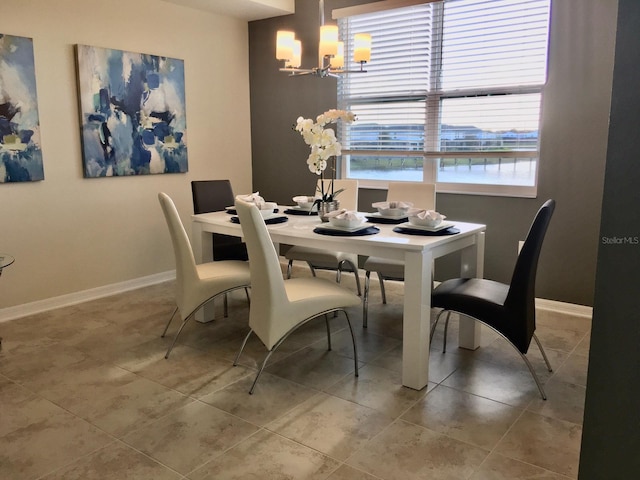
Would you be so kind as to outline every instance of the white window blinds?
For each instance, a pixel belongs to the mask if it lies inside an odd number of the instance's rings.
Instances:
[[[536,158],[542,89],[546,80],[549,10],[549,0],[446,0],[390,10],[351,16],[339,20],[343,38],[349,38],[355,33],[366,31],[372,34],[372,55],[365,74],[349,74],[338,80],[339,107],[355,111],[358,121],[340,130],[341,140],[349,163],[349,154],[356,155],[361,168],[386,152],[390,155],[422,156],[438,161],[438,177],[448,164],[441,159],[463,153],[471,166],[475,158],[483,157],[486,168],[488,152],[492,152],[491,158]],[[350,165],[351,176],[358,177],[358,169]],[[535,182],[535,165],[528,183]],[[478,179],[479,183],[490,183],[496,179]],[[437,171],[425,163],[424,169]],[[351,52],[347,51],[344,58],[351,58]],[[391,170],[389,179],[396,175]]]
[[[366,65],[367,74],[351,74],[338,80],[338,96],[340,105],[357,113],[358,121],[349,128],[341,130],[343,147],[348,149],[369,150],[422,150],[424,143],[424,127],[426,119],[425,105],[430,78],[432,32],[431,27],[432,8],[429,4],[350,17],[341,21],[342,38],[352,38],[356,32],[371,32],[373,41],[371,62]],[[352,58],[352,42],[345,46],[345,58]]]

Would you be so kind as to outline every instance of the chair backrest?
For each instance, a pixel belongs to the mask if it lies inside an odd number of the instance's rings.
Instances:
[[[234,197],[231,184],[229,180],[226,179],[222,180],[212,180],[192,181],[191,184],[194,212],[196,214],[207,213],[215,211],[222,211],[226,207],[234,204]]]
[[[517,259],[512,276],[509,291],[505,303],[505,307],[509,312],[513,312],[512,317],[522,318],[526,320],[526,328],[511,340],[521,351],[526,352],[536,327],[535,318],[535,285],[538,262],[542,246],[555,206],[555,201],[551,199],[542,204],[533,221]]]
[[[337,199],[340,203],[340,208],[351,210],[358,210],[358,180],[348,179],[336,179],[334,182],[334,190],[344,189],[345,190],[338,195]],[[326,188],[330,185],[330,181],[326,180],[324,182]],[[320,188],[321,179],[317,183],[317,188]]]
[[[388,182],[387,201],[403,201],[412,202],[415,208],[434,210],[436,205],[435,184],[419,182]]]
[[[263,218],[255,204],[249,203],[236,198],[235,204],[249,255],[249,261],[251,280],[251,303],[249,319],[249,326],[265,345],[269,351],[290,327],[290,323],[286,322],[289,304],[285,289],[283,276],[277,252],[271,239]]]
[[[181,221],[177,210],[173,201],[167,194],[160,192],[158,198],[166,220],[173,246],[176,266],[176,302],[181,312],[183,311],[184,290],[183,286],[196,280],[198,276],[196,268],[195,260],[188,236]]]

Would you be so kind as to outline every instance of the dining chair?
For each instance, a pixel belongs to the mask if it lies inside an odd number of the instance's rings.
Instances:
[[[196,264],[193,252],[188,237],[173,201],[167,194],[160,192],[158,196],[169,230],[174,251],[176,270],[175,295],[177,304],[161,336],[163,338],[178,310],[184,319],[176,335],[165,356],[168,358],[181,332],[186,324],[202,306],[219,295],[241,288],[247,289],[250,285],[250,270],[247,262],[235,260],[229,260]],[[225,301],[225,317],[227,314]]]
[[[368,257],[363,266],[365,274],[363,301],[363,328],[367,328],[368,324],[368,305],[370,281],[371,272],[376,272],[378,277],[381,291],[382,303],[386,304],[386,294],[384,282],[386,280],[404,281],[404,262],[378,257]],[[387,201],[403,201],[413,203],[415,208],[428,209],[435,209],[436,196],[435,193],[435,184],[419,182],[389,182],[387,196]]]
[[[191,184],[194,213],[199,214],[225,210],[226,207],[234,205],[235,199],[230,181],[226,179],[208,180],[192,181]],[[213,257],[214,261],[225,260],[240,260],[247,261],[248,257],[245,245],[240,238],[221,234],[213,234]]]
[[[472,318],[488,326],[508,341],[518,352],[528,368],[544,401],[547,398],[542,385],[526,354],[533,338],[541,352],[547,367],[551,373],[552,369],[543,347],[536,335],[535,286],[537,267],[543,241],[555,207],[555,200],[549,199],[541,206],[535,217],[516,261],[510,284],[506,284],[486,279],[476,278],[457,278],[444,281],[434,289],[431,302],[432,307],[442,308],[431,329],[431,339],[441,316],[446,312],[443,348],[443,354],[446,350],[446,340],[449,318],[452,311]]]
[[[252,394],[260,376],[273,352],[279,347],[294,330],[311,320],[324,315],[327,328],[328,349],[331,350],[330,328],[328,314],[342,311],[346,318],[353,342],[355,376],[358,376],[358,362],[356,342],[349,316],[345,308],[360,305],[360,298],[332,281],[315,277],[283,279],[279,258],[264,221],[257,207],[253,204],[236,199],[236,208],[248,250],[252,287],[252,299],[249,317],[250,331],[246,336],[234,361],[234,367],[237,363],[251,334],[255,333],[268,350],[249,391]]]
[[[306,261],[314,277],[316,274],[315,269],[336,271],[336,281],[340,284],[342,271],[349,271],[354,273],[358,295],[361,295],[361,290],[360,281],[358,273],[358,258],[357,254],[308,247],[294,246],[285,252],[285,257],[288,261],[287,272],[287,278],[291,278],[292,268],[294,261]],[[340,207],[349,210],[357,210],[358,200],[358,181],[349,179],[336,179],[334,182],[334,190],[344,189],[337,198],[340,202]]]

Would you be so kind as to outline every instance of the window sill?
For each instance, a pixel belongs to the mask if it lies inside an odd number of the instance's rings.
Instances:
[[[497,196],[523,198],[537,198],[537,186],[497,185],[472,184],[454,183],[436,183],[436,192],[440,193],[470,195],[493,196]],[[359,188],[363,188],[377,190],[384,190],[388,189],[388,181],[384,180],[359,179]],[[358,179],[354,176],[353,176],[348,178]]]

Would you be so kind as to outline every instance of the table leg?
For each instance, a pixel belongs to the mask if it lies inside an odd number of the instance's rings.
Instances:
[[[202,229],[202,224],[198,222],[192,222],[192,248],[196,264],[205,263],[213,260],[213,234]],[[194,317],[197,322],[206,323],[215,319],[214,301],[211,301],[197,312]]]
[[[484,247],[485,239],[484,232],[479,232],[476,236],[475,244],[461,251],[461,277],[469,278],[472,277],[482,278],[484,265]],[[481,327],[480,323],[461,315],[459,329],[459,346],[466,349],[475,350],[480,346],[481,338]]]
[[[428,381],[429,359],[429,342],[431,307],[432,252],[406,252],[405,259],[404,306],[403,319],[403,344],[402,381],[403,385],[418,390],[424,388]]]

